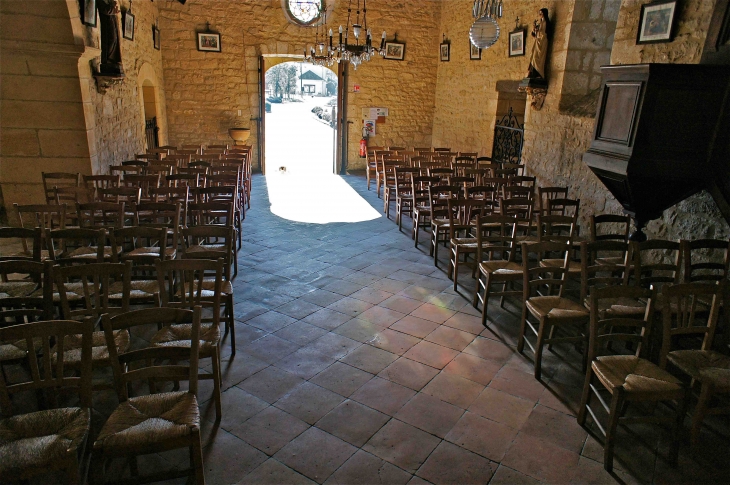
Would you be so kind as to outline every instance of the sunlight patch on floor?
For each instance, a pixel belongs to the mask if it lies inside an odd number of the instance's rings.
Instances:
[[[376,210],[339,176],[331,174],[297,174],[276,172],[266,175],[268,192],[271,205],[271,212],[279,217],[298,222],[321,224],[344,222],[352,223],[373,220],[383,216]]]

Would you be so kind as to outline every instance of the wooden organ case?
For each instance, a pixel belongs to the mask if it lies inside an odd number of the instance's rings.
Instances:
[[[646,240],[642,229],[648,221],[661,217],[663,211],[703,189],[710,190],[726,219],[730,220],[730,66],[671,64],[610,65],[602,68],[603,79],[592,142],[582,159],[634,219],[637,226],[631,240]]]

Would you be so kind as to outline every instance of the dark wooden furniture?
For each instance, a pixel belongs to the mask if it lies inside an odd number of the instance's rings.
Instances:
[[[726,218],[730,219],[730,171],[728,161],[730,154],[730,137],[725,136],[730,130],[730,66],[663,64],[642,64],[602,67],[603,80],[592,142],[582,159],[635,220],[637,230],[631,236],[632,240],[645,240],[642,229],[649,220],[659,218],[663,211],[703,189],[710,190]]]

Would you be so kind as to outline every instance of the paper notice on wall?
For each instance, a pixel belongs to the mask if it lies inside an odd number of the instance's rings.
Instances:
[[[388,108],[379,108],[375,107],[373,108],[362,108],[362,114],[363,118],[368,119],[376,119],[380,117],[388,117]]]
[[[376,134],[376,124],[377,124],[375,119],[368,119],[364,120],[364,128],[367,130],[368,136],[375,136]]]
[[[388,115],[388,108],[374,108],[376,111],[374,118],[381,117],[387,117]]]

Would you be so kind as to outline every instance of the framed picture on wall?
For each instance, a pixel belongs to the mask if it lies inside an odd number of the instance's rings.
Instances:
[[[82,0],[81,3],[82,9],[81,13],[83,24],[93,27],[96,27],[97,23],[96,0]]]
[[[637,44],[660,43],[671,42],[676,21],[677,15],[677,0],[662,0],[642,5],[639,22],[639,27],[637,35]]]
[[[135,20],[134,16],[131,12],[127,11],[122,11],[122,22],[123,38],[130,40],[134,40],[134,30]]]
[[[156,50],[160,50],[160,31],[155,24],[154,26],[153,24],[152,29],[153,45]]]
[[[394,60],[404,60],[405,47],[405,43],[391,42],[385,42],[385,50],[386,52],[384,58]]]
[[[448,62],[450,59],[450,43],[445,42],[440,44],[440,60],[443,62]]]
[[[508,51],[509,57],[521,56],[525,56],[525,30],[522,29],[518,29],[509,33],[509,42]]]
[[[470,59],[473,60],[481,60],[481,58],[482,50],[478,47],[473,44],[469,40],[470,54]]]
[[[211,32],[197,32],[197,48],[199,51],[216,52],[221,52],[221,39],[220,34]]]

